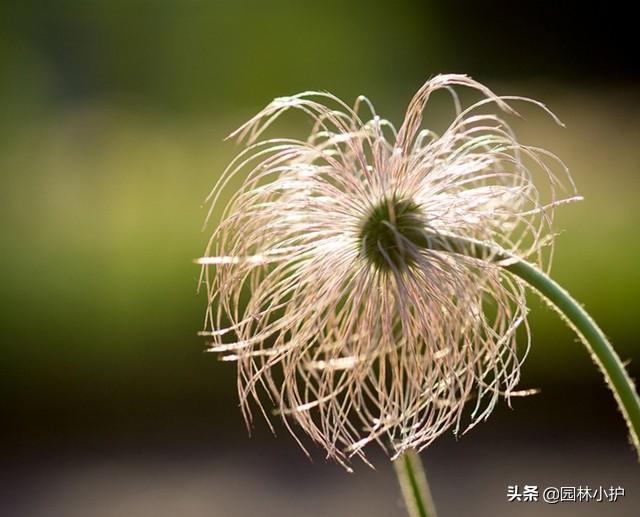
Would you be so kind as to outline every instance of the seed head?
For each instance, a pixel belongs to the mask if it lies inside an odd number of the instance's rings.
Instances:
[[[376,114],[369,100],[361,96],[352,108],[331,94],[312,92],[276,99],[233,134],[249,143],[224,172],[210,196],[211,212],[217,210],[220,194],[238,174],[245,178],[223,211],[202,259],[202,279],[209,297],[203,334],[211,339],[210,349],[237,363],[239,399],[248,425],[256,406],[270,422],[272,406],[294,436],[307,435],[347,468],[352,455],[366,460],[365,448],[374,441],[394,458],[407,448],[422,449],[451,427],[455,433],[487,418],[501,396],[513,397],[529,342],[524,285],[490,257],[479,259],[428,246],[432,235],[466,237],[545,267],[550,263],[552,211],[561,201],[555,195],[561,174],[574,187],[562,163],[547,151],[519,143],[500,113],[516,115],[508,102],[530,102],[551,114],[541,103],[515,97],[501,97],[464,75],[439,75],[428,81],[413,97],[399,130]],[[258,138],[286,110],[300,110],[314,123],[307,139]],[[442,134],[421,127],[423,111],[432,94],[439,89],[451,93],[454,115]],[[483,97],[463,108],[454,87],[463,87]],[[515,338],[522,328],[520,347]]]

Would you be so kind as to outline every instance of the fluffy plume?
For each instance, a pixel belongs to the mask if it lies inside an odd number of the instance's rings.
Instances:
[[[209,300],[203,333],[210,339],[210,350],[221,354],[223,360],[237,361],[239,398],[248,424],[256,407],[268,420],[277,413],[294,436],[308,435],[347,468],[353,455],[366,461],[365,448],[375,441],[394,458],[406,449],[422,449],[450,427],[457,433],[487,418],[501,396],[513,397],[529,342],[524,285],[489,257],[483,260],[428,247],[421,235],[468,237],[546,268],[550,260],[553,208],[563,201],[555,197],[562,176],[572,190],[571,176],[552,153],[519,143],[503,117],[516,115],[511,103],[531,102],[555,118],[542,104],[528,99],[498,96],[465,75],[439,75],[429,81],[413,96],[400,129],[378,116],[368,99],[360,97],[352,108],[331,94],[314,91],[277,99],[232,134],[248,144],[223,173],[209,198],[212,214],[221,194],[238,175],[244,180],[222,212],[221,221],[199,261]],[[259,140],[264,131],[287,110],[299,110],[312,120],[311,132],[305,140],[278,138]],[[450,93],[453,116],[441,135],[423,127],[423,110],[437,89]],[[456,92],[461,87],[482,98],[464,108]]]

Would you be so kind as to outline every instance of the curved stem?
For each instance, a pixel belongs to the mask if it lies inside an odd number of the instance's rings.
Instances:
[[[413,450],[407,450],[400,455],[394,462],[394,466],[405,502],[410,517],[436,517],[436,513],[435,508],[426,477],[420,458],[417,452]]]
[[[567,324],[574,330],[588,350],[604,375],[605,379],[615,398],[628,426],[631,441],[640,458],[640,401],[634,383],[628,374],[622,362],[603,332],[581,305],[564,289],[547,275],[534,266],[519,258],[495,249],[481,242],[461,237],[425,234],[425,247],[435,251],[442,251],[465,255],[482,260],[495,262],[507,271],[523,280],[554,307]]]
[[[525,281],[544,298],[552,303],[554,307],[581,339],[600,368],[609,386],[628,425],[631,441],[640,456],[640,401],[633,382],[613,347],[597,324],[577,301],[564,289],[552,279],[527,262],[519,261],[504,267],[510,272]]]

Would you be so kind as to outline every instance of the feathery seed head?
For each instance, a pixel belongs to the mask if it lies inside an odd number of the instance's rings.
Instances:
[[[306,434],[346,467],[353,455],[366,461],[365,447],[376,442],[394,458],[407,449],[422,449],[448,429],[458,432],[487,418],[501,396],[513,397],[529,342],[524,284],[491,259],[466,256],[431,241],[461,236],[544,266],[550,263],[553,211],[562,201],[555,196],[562,175],[572,188],[570,176],[560,161],[548,151],[520,143],[501,114],[514,115],[510,101],[527,101],[550,113],[542,104],[527,99],[499,96],[466,76],[450,74],[433,77],[415,94],[399,129],[377,115],[368,99],[360,97],[352,108],[331,94],[312,92],[276,99],[233,134],[249,143],[222,175],[211,195],[211,215],[232,178],[243,173],[245,180],[229,201],[200,261],[208,298],[204,334],[210,338],[210,349],[237,363],[239,397],[248,424],[256,406],[269,422],[271,405],[293,435]],[[286,110],[301,110],[314,123],[307,139],[258,138]],[[441,89],[452,94],[454,115],[441,135],[422,127],[422,113],[433,93]],[[464,108],[454,88],[464,87],[483,97]],[[515,338],[521,328],[521,345]]]

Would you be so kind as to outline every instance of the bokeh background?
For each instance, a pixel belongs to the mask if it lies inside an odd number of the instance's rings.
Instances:
[[[440,72],[466,72],[500,93],[525,95],[543,100],[565,121],[563,130],[533,111],[514,124],[522,140],[551,148],[567,162],[586,201],[561,208],[554,275],[589,309],[610,336],[635,377],[640,377],[638,338],[640,228],[640,72],[633,17],[615,2],[577,9],[554,2],[321,1],[45,1],[25,0],[0,6],[0,187],[1,341],[0,514],[7,516],[361,516],[404,516],[390,464],[374,454],[375,470],[360,466],[351,476],[312,449],[312,464],[281,427],[275,439],[259,421],[249,439],[237,406],[233,366],[203,352],[205,343],[195,334],[202,326],[205,298],[196,294],[198,269],[191,261],[202,252],[210,228],[202,232],[204,198],[238,146],[222,138],[271,99],[306,89],[326,89],[349,101],[365,92],[385,116],[398,123],[411,94],[429,77]],[[540,395],[516,400],[512,411],[502,404],[489,421],[458,440],[445,436],[423,454],[441,515],[638,515],[640,471],[611,396],[582,346],[550,310],[531,298],[534,346],[524,369],[523,387],[541,388]],[[506,485],[524,484],[624,486],[628,494],[618,503],[507,504]]]

